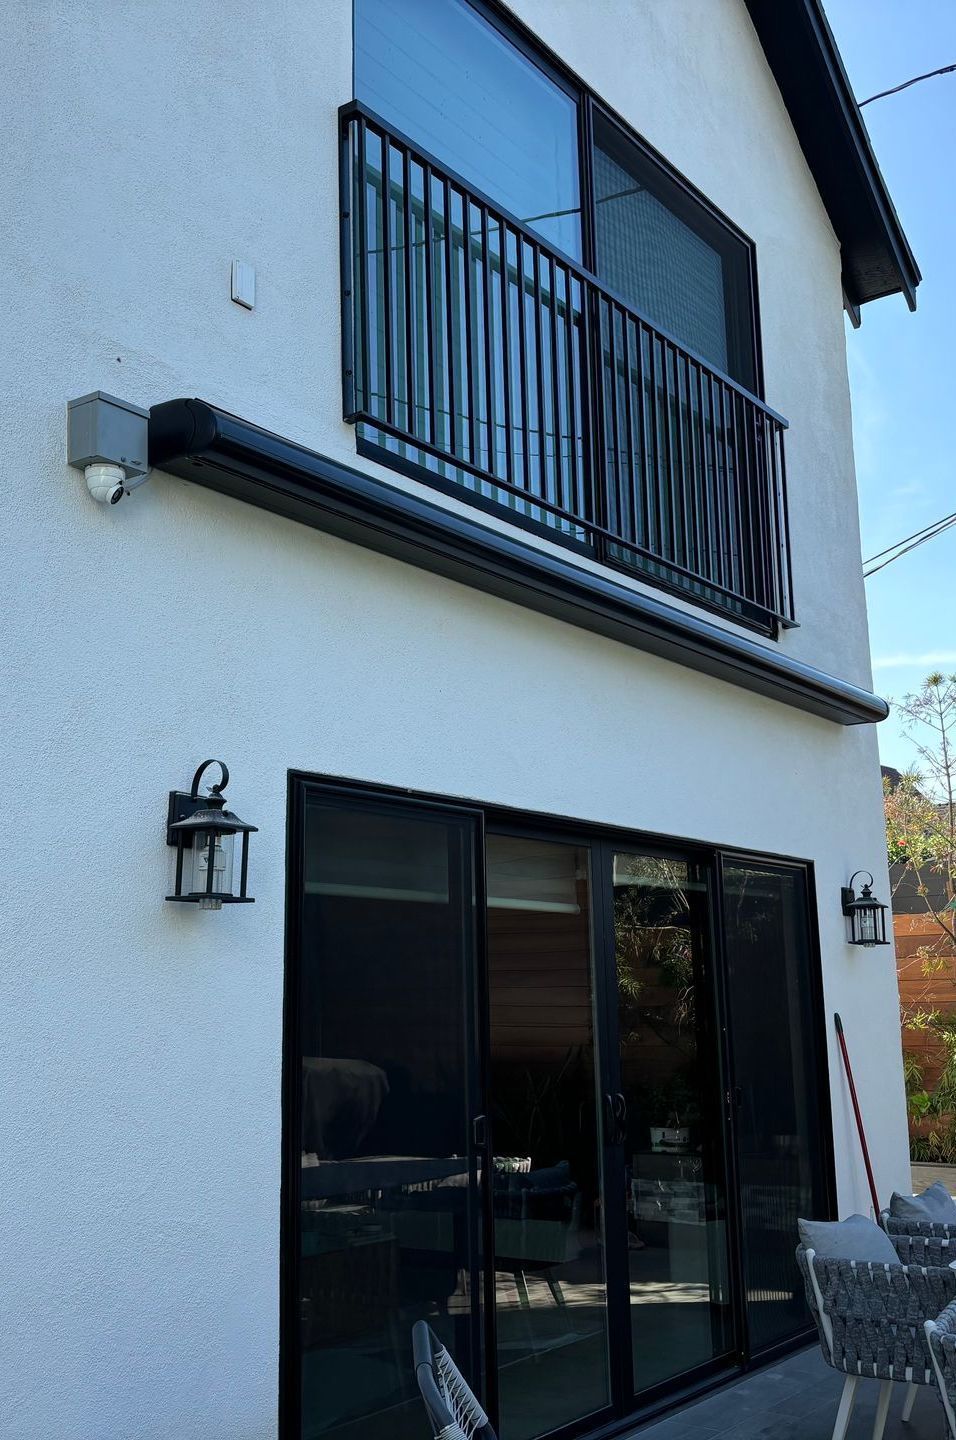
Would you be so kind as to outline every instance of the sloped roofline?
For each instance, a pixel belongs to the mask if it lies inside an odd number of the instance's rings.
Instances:
[[[842,249],[844,292],[851,309],[889,294],[902,293],[912,311],[916,308],[916,289],[922,277],[881,173],[862,116],[820,0],[745,0],[748,11]]]

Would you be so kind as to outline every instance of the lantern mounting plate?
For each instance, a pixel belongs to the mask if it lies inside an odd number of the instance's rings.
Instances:
[[[192,835],[188,832],[177,834],[171,827],[182,820],[189,819],[200,810],[206,808],[207,797],[194,798],[190,793],[182,791],[171,791],[169,795],[169,803],[167,821],[167,844],[175,848],[181,839],[184,845],[191,848],[192,844]]]

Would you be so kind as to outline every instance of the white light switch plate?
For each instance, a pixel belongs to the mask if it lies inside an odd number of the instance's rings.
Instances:
[[[255,302],[255,286],[256,280],[254,266],[242,261],[233,260],[231,268],[231,299],[236,303],[250,310],[254,308]]]

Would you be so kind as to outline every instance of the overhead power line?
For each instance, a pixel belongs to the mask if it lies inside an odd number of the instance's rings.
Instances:
[[[868,578],[919,546],[934,538],[956,523],[956,513],[953,513],[902,539],[871,557],[864,562],[864,573],[864,578]],[[874,564],[877,560],[882,563]]]
[[[871,96],[864,100],[858,102],[860,108],[877,100],[895,94],[925,80],[956,71],[956,62],[926,73],[916,76],[889,89]]]

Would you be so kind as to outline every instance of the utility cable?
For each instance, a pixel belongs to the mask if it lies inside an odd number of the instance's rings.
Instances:
[[[864,100],[858,102],[860,108],[877,100],[898,93],[903,90],[922,81],[956,71],[956,62],[926,73],[916,76],[889,89],[871,96]]]
[[[888,547],[893,553],[886,551],[880,552],[881,555],[890,555],[887,559],[869,569],[864,569],[864,578],[868,578],[911,551],[942,533],[956,524],[956,515],[952,515],[939,521],[934,525],[921,532],[917,532],[916,537],[909,537],[909,543],[902,541],[895,547]],[[871,564],[871,560],[864,563]],[[873,559],[880,558],[876,555]]]
[[[869,565],[903,545],[922,536],[928,531],[933,530],[951,520],[956,520],[956,511],[954,514],[940,519],[903,538],[867,559],[864,564]]]

